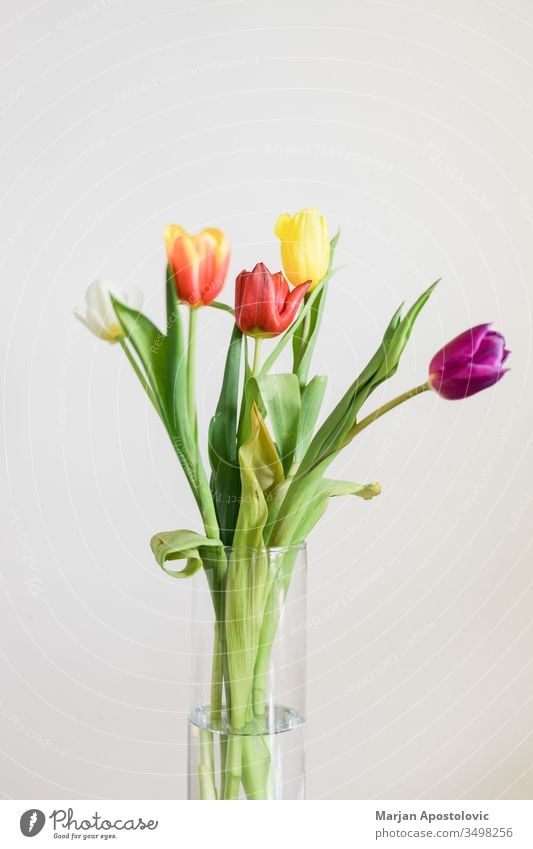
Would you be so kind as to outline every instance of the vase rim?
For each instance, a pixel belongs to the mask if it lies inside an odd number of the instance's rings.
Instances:
[[[306,550],[307,544],[305,540],[304,542],[291,544],[282,546],[267,546],[260,548],[252,548],[254,547],[247,548],[247,551],[252,552],[275,552],[298,551]],[[232,552],[234,546],[224,546],[224,551],[228,553]]]

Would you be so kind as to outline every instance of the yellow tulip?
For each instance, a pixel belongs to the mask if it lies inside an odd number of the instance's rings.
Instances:
[[[275,234],[281,241],[281,254],[284,271],[287,278],[294,285],[299,285],[306,282],[311,281],[311,289],[315,287],[326,274],[329,263],[330,243],[327,220],[317,209],[303,209],[291,217],[287,212],[278,217],[274,230]]]

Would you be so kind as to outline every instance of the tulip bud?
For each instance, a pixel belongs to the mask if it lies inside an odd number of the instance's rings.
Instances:
[[[274,229],[275,235],[281,240],[281,253],[283,268],[286,276],[293,285],[298,285],[307,281],[311,283],[310,289],[314,288],[326,274],[329,266],[330,244],[327,221],[325,217],[316,209],[305,209],[298,212],[293,217],[286,213],[279,216]]]
[[[498,382],[508,370],[502,368],[510,352],[506,349],[504,336],[498,332],[490,330],[490,324],[482,324],[464,332],[445,345],[432,359],[429,366],[429,386],[444,398],[452,400],[466,398]]]
[[[110,298],[110,291],[112,284],[100,279],[92,282],[86,292],[85,298],[86,306],[85,315],[79,310],[74,310],[74,315],[95,335],[111,343],[115,342],[125,334],[117,317]],[[140,310],[143,302],[142,294],[137,290],[131,290],[127,293],[122,292],[117,295],[118,300],[136,310]]]
[[[195,235],[191,235],[178,225],[169,225],[165,230],[165,239],[168,261],[174,278],[178,299],[192,307],[207,305],[213,301],[222,289],[227,273],[230,256],[229,244],[223,232],[215,228],[207,228]]]
[[[310,287],[309,281],[291,290],[281,271],[273,275],[263,263],[257,263],[252,272],[244,270],[236,278],[235,311],[236,324],[243,333],[256,337],[274,337],[288,328],[294,319],[304,296]]]

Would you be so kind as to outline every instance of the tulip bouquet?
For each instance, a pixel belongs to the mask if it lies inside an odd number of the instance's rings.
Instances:
[[[214,640],[209,728],[221,731],[221,779],[217,784],[214,767],[213,738],[208,734],[203,738],[198,777],[201,799],[235,799],[243,791],[249,799],[272,798],[272,754],[265,736],[269,730],[268,691],[269,663],[284,600],[289,587],[296,551],[323,515],[332,496],[353,495],[368,501],[380,493],[379,483],[358,483],[327,478],[326,473],[333,460],[368,426],[397,406],[431,389],[447,400],[465,398],[499,381],[508,355],[503,336],[484,323],[466,331],[436,353],[422,382],[363,416],[361,412],[375,390],[395,373],[416,320],[437,284],[431,285],[404,314],[402,306],[394,313],[373,356],[331,411],[321,416],[327,377],[309,374],[330,283],[338,235],[330,239],[327,220],[315,209],[304,209],[292,217],[285,213],[276,220],[275,233],[280,240],[283,271],[273,273],[262,263],[237,275],[234,309],[216,300],[227,276],[231,251],[225,234],[211,227],[193,236],[174,224],[166,229],[166,328],[162,332],[142,311],[138,295],[117,296],[103,280],[92,283],[86,295],[86,313],[76,315],[99,337],[121,346],[165,429],[198,505],[203,531],[175,530],[156,533],[150,543],[158,564],[171,577],[182,578],[204,569],[214,610]],[[222,309],[233,320],[220,393],[208,430],[209,475],[200,448],[195,393],[197,324],[202,308]],[[292,369],[279,374],[274,367],[286,346],[292,346]],[[272,340],[267,356],[262,355],[263,340]],[[283,553],[273,561],[269,554],[273,549]],[[186,561],[182,569],[170,567],[180,560]],[[182,322],[188,316],[187,334]]]

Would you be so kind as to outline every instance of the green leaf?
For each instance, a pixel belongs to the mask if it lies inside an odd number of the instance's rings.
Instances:
[[[212,472],[211,487],[222,539],[226,545],[231,545],[237,517],[241,487],[240,472],[237,455],[237,428],[239,385],[242,345],[242,334],[236,325],[233,330],[227,355],[221,391],[216,410],[209,427],[209,455]]]
[[[380,494],[381,488],[379,483],[361,484],[345,481],[323,479],[315,488],[311,487],[308,494],[304,492],[299,495],[300,502],[306,506],[299,514],[298,520],[291,532],[292,542],[298,542],[304,541],[326,511],[330,498],[350,495],[369,500]]]
[[[167,336],[141,312],[128,307],[112,297],[113,306],[126,336],[131,343],[141,363],[156,400],[159,412],[193,492],[197,497],[198,489],[198,482],[196,448],[190,428],[186,407],[186,369],[182,326],[175,290],[170,273],[167,268],[166,296],[167,300]]]
[[[320,487],[317,491],[317,498],[324,496],[328,498],[333,497],[340,497],[348,495],[353,495],[361,498],[364,500],[370,500],[381,493],[381,487],[379,483],[375,482],[367,484],[360,484],[348,481],[342,481],[323,479]]]
[[[266,412],[263,407],[258,388],[257,382],[252,373],[249,363],[249,337],[245,335],[244,338],[245,354],[244,359],[244,377],[242,398],[238,431],[238,445],[242,445],[249,440],[251,433],[251,414],[253,403],[257,405],[262,415]]]
[[[143,313],[127,306],[111,296],[114,309],[126,336],[131,343],[143,367],[152,389],[163,412],[166,412],[166,360],[164,352],[166,337]]]
[[[223,548],[220,540],[211,539],[189,530],[175,530],[177,531],[160,532],[152,537],[150,544],[156,560],[160,566],[168,575],[178,578],[189,577],[201,568],[205,554],[204,550],[215,547],[220,549],[223,555]],[[187,560],[186,566],[181,570],[176,571],[166,568],[166,562],[177,560]]]
[[[413,327],[418,316],[436,287],[440,281],[440,277],[426,290],[422,294],[411,307],[403,319],[398,322],[386,343],[387,351],[387,355],[377,375],[373,388],[386,379],[392,376],[396,371],[398,367],[399,361],[410,337]]]
[[[301,408],[297,443],[293,459],[295,463],[300,461],[308,448],[319,415],[325,392],[327,381],[327,376],[316,375],[307,385],[304,389],[301,396]]]
[[[319,461],[333,451],[342,441],[343,434],[350,430],[349,423],[355,421],[357,412],[369,393],[372,384],[385,358],[387,332],[382,343],[367,365],[323,423],[311,441],[300,466],[300,475],[319,464]],[[393,316],[389,329],[393,323],[395,317]]]
[[[297,375],[290,373],[259,376],[256,379],[262,403],[272,429],[278,453],[281,459],[285,473],[289,470],[292,462],[298,436],[300,413],[300,389]]]
[[[226,601],[225,622],[230,694],[230,716],[232,727],[240,729],[245,725],[253,684],[253,673],[265,608],[272,580],[263,538],[263,532],[268,514],[265,494],[283,478],[283,471],[275,448],[255,403],[251,411],[251,437],[239,450],[241,477],[241,500],[227,576],[225,597]]]
[[[265,548],[255,549],[243,548],[233,545],[231,559],[227,574],[225,596],[225,618],[228,678],[230,693],[230,719],[232,730],[239,730],[244,727],[248,719],[254,676],[254,669],[266,604],[272,581],[272,572],[269,568],[268,556]]]
[[[239,449],[239,455],[241,474],[252,472],[262,492],[267,496],[284,478],[283,468],[277,451],[269,432],[256,404],[253,403],[251,413],[251,438]],[[243,480],[243,501],[245,493]]]
[[[384,381],[396,372],[401,355],[406,345],[416,318],[439,281],[435,281],[418,299],[402,320],[402,305],[394,314],[384,335],[382,343],[366,366],[322,425],[311,442],[302,461],[298,474],[304,474],[327,459],[331,461],[343,444],[346,435],[356,423],[359,410],[372,392]]]
[[[268,512],[265,497],[253,468],[248,465],[242,454],[243,449],[241,447],[241,495],[239,509],[232,550],[238,552],[244,552],[261,548],[263,544],[263,529],[268,516]]]
[[[298,377],[301,387],[305,386],[310,366],[311,359],[318,336],[326,301],[327,287],[323,285],[316,299],[310,308],[307,319],[298,329],[294,335],[293,340],[293,371]]]
[[[303,542],[325,512],[331,497],[351,495],[359,497],[365,500],[370,500],[381,492],[379,483],[361,484],[345,481],[322,479],[318,470],[302,478],[296,480],[291,487],[288,495],[283,504],[283,514],[278,520],[272,532],[272,538],[269,544],[279,546],[289,545]]]
[[[294,333],[298,331],[320,294],[324,283],[320,282],[306,298],[303,306],[299,314],[293,323],[284,333],[280,338],[273,350],[264,362],[260,370],[261,375],[267,374],[288,343],[293,337]]]
[[[276,449],[256,404],[253,404],[251,412],[251,437],[239,450],[239,458],[241,481],[241,498],[233,544],[233,551],[248,551],[260,548],[264,545],[263,532],[268,516],[267,500],[284,479],[283,469]]]
[[[301,541],[318,520],[327,503],[319,498],[312,507],[311,501],[320,490],[317,485],[329,464],[344,446],[346,437],[355,425],[360,408],[374,389],[395,372],[415,321],[421,310],[439,281],[435,282],[419,298],[405,316],[401,318],[402,306],[395,312],[384,335],[382,343],[372,358],[312,439],[294,477],[288,487],[284,486],[274,492],[272,498],[273,502],[268,525],[268,540],[270,545],[282,545]],[[304,527],[297,525],[299,512],[303,515]]]
[[[230,463],[236,463],[237,457],[236,431],[238,410],[238,398],[242,343],[243,336],[236,324],[233,329],[227,354],[221,390],[215,413],[211,421],[209,433],[209,450],[213,468],[215,469],[218,462],[222,459]]]
[[[305,319],[296,330],[293,337],[293,372],[298,375],[299,381],[302,388],[306,385],[312,357],[319,333],[326,300],[328,286],[323,285],[334,275],[333,262],[336,246],[340,235],[340,231],[330,240],[329,266],[326,274],[320,283],[320,291],[310,308]]]

